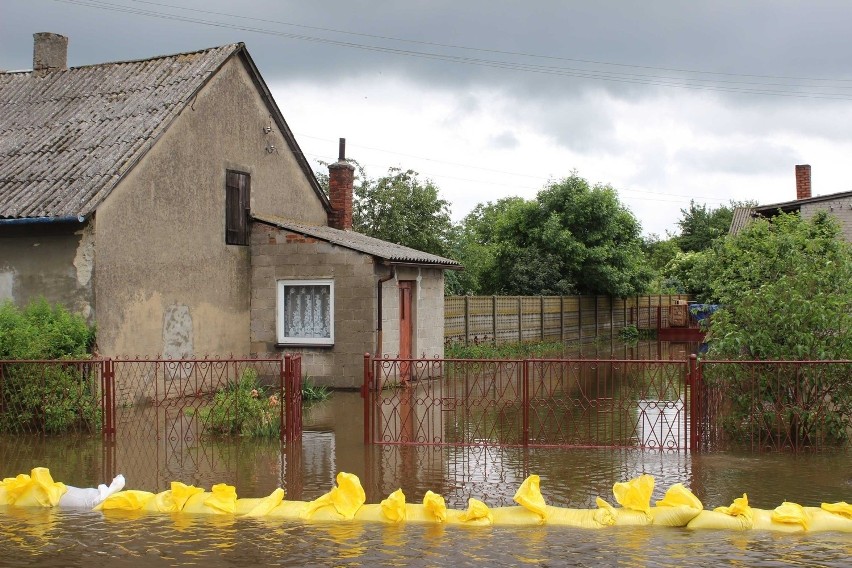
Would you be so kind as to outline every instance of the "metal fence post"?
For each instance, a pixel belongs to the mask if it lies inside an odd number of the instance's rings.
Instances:
[[[525,448],[529,445],[530,432],[529,415],[530,408],[529,383],[529,367],[532,362],[526,358],[523,362],[522,379],[522,436],[522,443]]]
[[[363,378],[361,393],[364,402],[363,411],[364,435],[364,444],[368,445],[372,443],[371,435],[372,431],[371,427],[372,421],[371,405],[372,375],[371,371],[372,367],[370,353],[365,353],[364,357]]]
[[[102,402],[104,417],[102,429],[102,433],[106,436],[115,435],[116,431],[115,424],[115,414],[116,410],[115,405],[114,372],[113,361],[108,358],[102,360],[101,365],[102,397]]]
[[[699,451],[700,433],[700,401],[697,358],[696,354],[691,354],[689,358],[688,368],[688,381],[690,394],[689,441],[690,451],[695,452]]]
[[[290,416],[291,400],[291,393],[287,383],[287,369],[289,362],[290,355],[286,354],[281,360],[279,370],[279,380],[280,414],[279,418],[280,440],[285,441],[289,441]],[[285,413],[285,406],[286,408],[286,416]]]

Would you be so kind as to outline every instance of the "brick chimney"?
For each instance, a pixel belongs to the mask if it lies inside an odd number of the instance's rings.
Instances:
[[[807,199],[811,197],[811,165],[795,165],[796,187],[796,200]]]
[[[67,52],[68,38],[58,34],[47,32],[33,33],[34,40],[33,61],[33,71],[36,76],[43,76],[52,71],[62,70],[67,69]]]
[[[354,166],[345,160],[345,138],[339,138],[339,157],[337,162],[329,165],[329,198],[333,211],[328,214],[328,222],[331,227],[343,230],[348,230],[352,228],[353,189],[354,183]]]

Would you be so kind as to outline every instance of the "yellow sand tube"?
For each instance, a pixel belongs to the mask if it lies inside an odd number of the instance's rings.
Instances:
[[[108,515],[116,511],[157,512],[275,518],[317,522],[358,521],[394,524],[406,522],[477,526],[544,525],[599,529],[610,526],[665,526],[695,529],[769,530],[783,532],[852,531],[852,507],[845,502],[823,503],[821,507],[804,507],[787,501],[772,511],[749,507],[747,495],[735,499],[730,506],[707,510],[692,492],[681,484],[672,485],[653,507],[650,502],[654,487],[654,477],[646,475],[612,486],[616,507],[598,496],[596,509],[571,509],[547,505],[541,493],[539,476],[531,475],[521,484],[514,497],[517,506],[490,508],[479,500],[469,499],[467,510],[447,509],[444,498],[428,490],[421,503],[407,503],[403,491],[397,490],[379,504],[365,504],[365,493],[357,476],[342,472],[337,475],[337,485],[327,493],[312,501],[288,501],[280,488],[263,498],[238,498],[234,486],[218,484],[207,490],[173,481],[169,490],[157,493],[135,490],[122,490],[124,478],[118,475],[109,488],[103,485],[96,489],[75,488],[54,481],[46,468],[35,468],[30,475],[23,474],[0,481],[0,505],[19,507],[77,507],[96,501],[91,507]]]

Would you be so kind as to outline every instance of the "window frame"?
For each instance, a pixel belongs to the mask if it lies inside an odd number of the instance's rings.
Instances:
[[[249,173],[235,170],[226,170],[225,191],[225,245],[249,246],[250,237],[249,222],[250,214],[250,195],[251,177]]]
[[[324,279],[280,279],[276,281],[276,337],[277,345],[298,346],[324,346],[329,347],[334,345],[335,337],[335,307],[334,278]],[[287,288],[297,286],[327,286],[329,290],[329,337],[289,337],[285,335],[286,330],[285,321],[285,301]]]

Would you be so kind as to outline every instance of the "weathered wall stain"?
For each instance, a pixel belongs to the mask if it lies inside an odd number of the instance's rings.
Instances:
[[[189,307],[185,305],[173,304],[165,307],[163,318],[163,345],[162,354],[165,359],[178,359],[193,356],[193,322]]]

